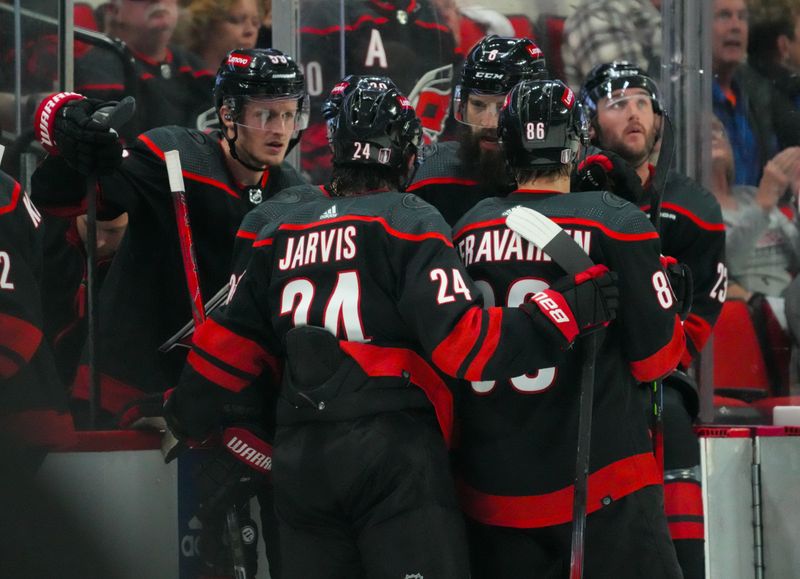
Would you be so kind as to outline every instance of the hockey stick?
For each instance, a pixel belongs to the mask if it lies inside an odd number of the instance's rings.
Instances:
[[[195,328],[194,319],[187,322],[184,326],[168,339],[158,348],[159,352],[165,353],[170,351],[176,347],[184,347],[188,348],[192,347],[184,342],[187,338],[193,334]],[[231,284],[227,283],[218,292],[207,301],[204,307],[204,312],[206,317],[224,303],[227,298]]]
[[[583,575],[583,566],[585,546],[586,509],[589,471],[595,364],[598,345],[597,331],[583,337],[583,353],[580,393],[575,483],[573,503],[573,524],[570,563],[570,579],[581,579]],[[507,226],[523,238],[542,250],[546,254],[568,274],[575,275],[595,265],[584,250],[557,224],[539,212],[528,208],[518,206],[512,209],[506,220]]]
[[[165,152],[165,159],[175,212],[185,276],[191,304],[193,321],[196,328],[205,321],[205,310],[203,304],[199,280],[199,271],[192,237],[179,151],[173,150]],[[235,506],[231,506],[226,513],[226,527],[230,544],[235,579],[247,579],[247,569],[238,516]],[[162,440],[162,453],[165,449],[165,442],[168,446],[170,441]],[[165,454],[175,451],[174,444]],[[168,429],[166,437],[174,439]]]
[[[99,321],[97,313],[97,257],[96,253],[97,233],[97,193],[98,185],[97,176],[94,174],[87,177],[86,185],[87,211],[86,254],[87,290],[86,294],[87,330],[86,344],[89,370],[89,409],[91,426],[95,428],[101,407],[101,401],[97,363],[97,335],[99,331]],[[119,102],[98,108],[92,115],[92,119],[102,123],[115,132],[131,118],[135,111],[135,100],[128,95]]]

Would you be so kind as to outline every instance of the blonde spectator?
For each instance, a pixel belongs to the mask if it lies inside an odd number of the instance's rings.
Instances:
[[[262,11],[257,0],[193,0],[186,9],[186,17],[178,33],[180,41],[185,47],[200,57],[209,68],[216,69],[229,51],[238,48],[252,48],[256,46],[259,29],[262,24]]]

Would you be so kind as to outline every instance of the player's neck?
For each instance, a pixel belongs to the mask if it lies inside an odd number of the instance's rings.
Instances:
[[[535,178],[517,184],[519,190],[536,190],[555,191],[565,193],[570,191],[570,180],[568,176],[560,176],[556,177],[551,176],[547,177]]]
[[[254,170],[247,167],[234,158],[231,154],[228,142],[223,138],[220,143],[224,153],[226,165],[234,178],[236,182],[246,186],[259,184],[264,174],[264,170]]]

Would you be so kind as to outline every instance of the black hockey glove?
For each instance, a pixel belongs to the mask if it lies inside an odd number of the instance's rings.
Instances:
[[[122,162],[122,145],[117,132],[109,127],[107,111],[118,103],[104,102],[94,99],[89,99],[75,93],[59,93],[46,98],[38,108],[35,119],[37,138],[51,155],[61,155],[75,170],[83,175],[112,173]]]
[[[631,165],[614,152],[608,151],[604,151],[600,153],[588,156],[578,167],[571,188],[576,191],[609,191],[637,205],[644,197],[644,190],[639,176]]]
[[[617,275],[603,265],[595,265],[590,268],[574,276],[566,276],[557,281],[548,289],[534,295],[522,308],[530,313],[535,306],[560,333],[569,345],[577,336],[600,328],[615,318],[619,303],[619,292],[616,282]]]
[[[218,520],[232,506],[245,504],[267,480],[271,473],[272,461],[272,446],[266,441],[263,433],[254,426],[232,426],[224,430],[222,437],[222,446],[214,450],[212,456],[200,464],[193,476],[199,504],[197,515],[202,522]]]
[[[686,320],[691,310],[693,303],[693,279],[691,271],[688,265],[678,262],[675,258],[668,256],[661,256],[661,263],[666,273],[676,299],[678,313],[682,321]]]
[[[164,411],[165,397],[168,393],[156,393],[144,396],[125,405],[121,411],[117,413],[116,418],[117,426],[121,429],[144,429],[151,428],[163,430],[165,426],[164,417]]]

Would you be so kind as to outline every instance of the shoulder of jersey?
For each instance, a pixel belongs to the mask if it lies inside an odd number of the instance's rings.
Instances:
[[[341,205],[341,212],[361,215],[372,216],[384,221],[391,229],[401,233],[413,235],[429,234],[450,237],[451,230],[439,212],[432,206],[413,193],[385,192],[359,197],[355,197],[334,201],[337,205]]]
[[[240,230],[252,232],[257,232],[268,223],[273,222],[277,223],[302,204],[326,198],[323,192],[318,187],[307,184],[303,184],[281,190],[272,197],[264,201],[247,213],[242,222]]]
[[[195,129],[172,125],[150,129],[138,137],[134,148],[140,151],[146,151],[149,155],[154,155],[163,161],[165,151],[179,150],[182,170],[199,175],[217,180],[227,181],[227,171],[224,166],[218,143],[214,135]]]
[[[715,223],[722,223],[721,209],[717,200],[710,191],[691,178],[675,171],[669,171],[662,203],[672,203],[692,213],[703,220]]]
[[[463,177],[464,172],[458,155],[459,143],[456,141],[447,141],[428,146],[424,151],[424,161],[417,172],[414,180],[414,184],[418,184],[427,179],[445,177]]]

